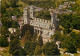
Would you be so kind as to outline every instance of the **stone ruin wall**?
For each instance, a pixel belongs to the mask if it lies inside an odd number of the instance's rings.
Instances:
[[[51,40],[50,40],[51,35],[53,35],[55,32],[56,31],[56,27],[58,24],[57,24],[56,14],[52,13],[52,15],[51,15],[51,20],[45,20],[45,19],[41,19],[41,18],[35,18],[35,17],[33,17],[34,11],[31,11],[29,15],[29,13],[28,10],[26,9],[26,11],[24,11],[23,19],[24,18],[24,24],[30,24],[30,25],[34,26],[34,32],[37,33],[38,35],[41,35],[43,37],[43,42],[45,43],[45,42],[48,42],[49,41],[50,42]],[[32,16],[31,17],[29,17],[31,13]],[[25,22],[27,22],[25,23]],[[32,7],[31,7],[32,8]],[[32,10],[33,10],[33,9]]]

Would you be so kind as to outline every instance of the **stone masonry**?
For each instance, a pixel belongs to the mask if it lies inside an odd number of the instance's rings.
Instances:
[[[44,43],[50,41],[48,42],[52,41],[50,39],[51,35],[55,35],[54,34],[58,28],[59,24],[59,19],[57,19],[57,14],[53,12],[50,12],[51,16],[51,20],[47,20],[39,18],[35,18],[35,10],[34,6],[29,6],[31,7],[25,7],[23,11],[23,14],[24,24],[28,24],[34,26],[34,32],[37,33],[37,34],[42,36],[43,37],[43,41]]]

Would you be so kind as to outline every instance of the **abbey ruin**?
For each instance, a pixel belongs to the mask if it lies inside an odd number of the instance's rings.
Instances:
[[[49,41],[50,43],[50,39],[51,35],[53,35],[56,31],[58,29],[59,23],[59,19],[57,19],[57,13],[53,12],[54,11],[50,12],[51,18],[51,20],[47,20],[39,18],[36,18],[35,15],[35,10],[34,6],[29,6],[31,7],[25,7],[23,11],[23,14],[24,24],[28,24],[34,26],[34,32],[37,33],[37,34],[42,36],[43,38],[43,42],[48,42]]]

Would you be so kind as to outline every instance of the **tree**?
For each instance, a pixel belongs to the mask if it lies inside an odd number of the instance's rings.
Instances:
[[[59,41],[61,37],[61,33],[58,31],[53,35],[52,34],[51,39],[56,42],[57,41]]]
[[[46,11],[42,10],[44,11],[39,11],[37,15],[36,13],[36,17],[45,19],[50,20],[51,16],[49,12],[50,11],[44,10]]]
[[[1,35],[5,35],[9,34],[9,32],[7,28],[3,26],[1,28]]]
[[[14,52],[14,56],[26,56],[25,50],[22,48],[18,49],[17,48]]]
[[[38,45],[37,45],[34,52],[34,55],[41,55],[42,51],[40,46]]]
[[[13,55],[14,56],[25,56],[25,52],[23,48],[20,46],[20,42],[18,38],[18,36],[13,35],[12,34],[10,38],[9,49],[9,53]]]
[[[72,13],[69,14],[63,14],[58,16],[59,19],[60,17],[60,22],[61,20],[60,24],[63,28],[64,26],[64,30],[66,33],[70,33],[71,32],[70,28],[72,28],[72,22],[71,24],[73,15]]]
[[[71,13],[67,14],[58,15],[58,19],[59,17],[61,22],[60,21],[60,25],[63,27],[64,27],[65,30],[64,31],[66,30],[67,33],[70,33],[71,31],[71,29],[75,29],[79,30],[80,28],[79,24],[80,26],[80,18],[79,20],[80,16],[80,15],[76,13],[78,13],[77,11],[75,14]]]
[[[15,7],[17,7],[18,0],[11,0],[13,1],[9,0],[10,4],[10,6],[14,8]]]
[[[0,47],[7,47],[9,44],[7,40],[7,36],[5,35],[1,35],[0,38]]]
[[[17,55],[19,54],[15,54],[17,49],[19,50],[20,48],[20,44],[18,39],[13,39],[15,40],[10,40],[9,51],[12,55]],[[13,38],[12,36],[11,38]]]
[[[77,45],[77,48],[80,48],[80,32],[79,32],[76,37],[77,44],[76,42]]]
[[[70,35],[71,37],[76,38],[77,36],[78,35],[74,32],[71,32]]]
[[[43,41],[42,36],[39,36],[38,39],[38,43],[40,47],[43,45]]]
[[[26,55],[34,55],[34,52],[37,45],[37,42],[32,42],[28,41],[27,43],[26,41],[24,48],[26,52]]]
[[[45,56],[46,55],[60,55],[60,53],[58,49],[56,44],[53,42],[50,42],[46,43],[44,46],[43,44],[42,51]]]
[[[18,22],[16,21],[12,21],[12,27],[14,28],[18,28],[19,26]]]
[[[66,36],[64,40],[61,44],[62,47],[67,49],[67,52],[74,53],[78,52],[77,51],[77,44],[75,43],[77,43],[76,39],[70,36],[67,36],[67,38]]]
[[[31,41],[32,36],[30,35],[32,34],[28,31],[27,30],[24,36],[24,37],[26,41]]]
[[[11,18],[3,17],[2,16],[1,21],[2,23],[5,28],[10,28],[12,23]]]
[[[79,27],[80,23],[80,18],[79,20],[80,16],[75,14],[73,17],[72,24],[73,28],[79,30],[80,30],[80,25]]]
[[[0,11],[2,12],[1,13],[5,12],[6,8],[9,8],[10,4],[9,6],[8,0],[2,0],[1,2],[0,0],[1,4],[1,9],[4,9]]]
[[[0,32],[1,30],[0,35],[1,33],[0,40],[0,45],[1,47],[5,47],[9,45],[7,38],[9,34],[9,32],[7,28],[3,26],[0,28],[1,29]]]
[[[34,30],[33,26],[31,26],[27,24],[26,24],[24,25],[23,25],[21,29],[21,33],[22,35],[20,36],[24,36],[27,30],[33,35]]]
[[[37,38],[37,34],[35,32],[32,37],[32,41],[38,41],[36,40]]]

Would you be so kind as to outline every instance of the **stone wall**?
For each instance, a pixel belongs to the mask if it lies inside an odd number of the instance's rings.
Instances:
[[[49,20],[39,19],[40,18],[35,18],[35,19],[30,21],[30,25],[40,27],[49,29],[51,24]],[[53,25],[53,27],[54,27],[54,26]]]

